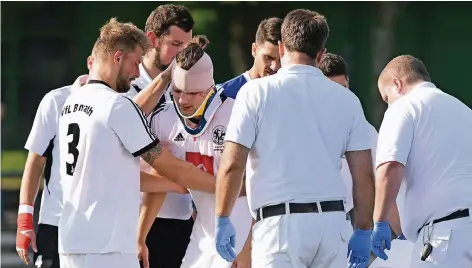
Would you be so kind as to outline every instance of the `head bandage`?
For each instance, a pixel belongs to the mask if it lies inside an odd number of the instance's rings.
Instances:
[[[212,61],[208,54],[204,52],[204,55],[197,61],[195,65],[191,67],[188,71],[181,68],[176,64],[172,72],[172,86],[185,93],[196,93],[206,91],[214,85],[213,74],[213,66]]]

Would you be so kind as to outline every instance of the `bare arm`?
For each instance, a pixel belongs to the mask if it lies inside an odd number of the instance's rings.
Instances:
[[[372,168],[373,164],[372,163],[371,150],[363,150],[361,151],[354,151],[346,152],[345,155],[351,172],[353,184],[353,196],[355,216],[355,227],[362,229],[371,229],[373,224],[372,221],[373,217],[374,201],[375,188],[374,175]]]
[[[175,64],[175,60],[173,60],[171,64],[160,74],[148,85],[133,98],[134,102],[141,108],[146,115],[150,114],[156,106],[159,100],[164,93],[170,83],[171,79],[172,70]]]
[[[376,171],[376,185],[375,202],[374,221],[388,221],[391,214],[391,209],[395,206],[396,200],[402,180],[404,176],[404,166],[397,162],[386,162],[378,167]]]
[[[146,238],[153,223],[158,214],[159,211],[165,199],[166,193],[143,193],[141,208],[139,217],[138,228],[138,243],[145,243]]]
[[[216,216],[228,216],[230,215],[235,202],[240,193],[243,181],[243,175],[244,173],[248,155],[250,150],[244,146],[230,141],[226,141],[225,146],[220,165],[217,178],[216,202],[215,209]]]
[[[174,182],[186,188],[211,193],[215,193],[215,178],[211,175],[201,170],[190,163],[179,159],[166,150],[162,148],[161,144],[157,144],[156,146],[141,155],[141,158],[151,166],[160,174]]]
[[[169,192],[173,192],[181,194],[189,193],[187,189],[158,174],[155,175],[142,171],[140,173],[140,186],[141,192],[164,193]]]
[[[168,86],[170,81],[170,76],[166,75],[163,73],[156,77],[153,81],[137,94],[133,99],[133,100],[142,110],[146,115],[150,114],[156,106],[159,100],[164,93]]]
[[[46,160],[47,158],[30,151],[27,158],[21,184],[20,193],[20,204],[26,204],[33,205],[38,192],[41,177]]]

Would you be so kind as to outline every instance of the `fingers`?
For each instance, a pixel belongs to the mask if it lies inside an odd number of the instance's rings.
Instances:
[[[372,252],[378,257],[384,260],[387,260],[388,258],[388,257],[382,248],[378,246],[374,246],[372,249]]]
[[[146,253],[144,257],[143,255],[142,261],[143,265],[144,268],[148,268],[150,267],[149,262],[149,258],[147,254]]]
[[[26,250],[17,248],[17,252],[20,258],[27,266],[28,264],[29,266],[30,262],[28,254],[28,251]]]
[[[367,264],[366,261],[363,260],[358,258],[353,258],[349,261],[348,268],[365,268]]]
[[[385,240],[385,246],[387,250],[390,250],[391,248],[391,241],[392,240],[389,239]]]
[[[235,235],[234,235],[230,237],[230,243],[233,248],[235,247]]]

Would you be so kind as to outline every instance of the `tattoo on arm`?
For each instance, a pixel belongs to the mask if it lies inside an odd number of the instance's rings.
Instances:
[[[158,144],[145,153],[141,155],[141,158],[145,161],[150,165],[152,166],[155,159],[157,159],[162,153],[162,147],[160,143]]]

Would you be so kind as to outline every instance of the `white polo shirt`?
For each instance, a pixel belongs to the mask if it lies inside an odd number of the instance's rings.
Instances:
[[[417,238],[417,231],[423,224],[445,216],[457,210],[468,208],[472,206],[472,113],[471,109],[459,100],[440,90],[432,83],[425,82],[419,84],[407,95],[391,104],[385,113],[379,133],[376,161],[377,166],[387,162],[393,161],[403,164],[406,170],[401,190],[405,192],[404,205],[399,207],[402,229],[407,239],[415,242]]]
[[[341,175],[346,186],[347,196],[345,206],[345,211],[348,212],[354,207],[353,200],[353,186],[352,177],[348,163],[344,156],[341,161],[342,161]],[[376,129],[370,124],[368,124],[369,131],[371,142],[371,151],[372,157],[373,169],[375,169],[375,156],[377,144],[378,133]]]
[[[73,93],[67,99],[61,112],[59,123],[60,171],[64,182],[63,195],[64,204],[59,224],[59,253],[74,254],[126,253],[137,254],[136,243],[140,201],[140,187],[139,156],[157,145],[159,142],[151,132],[142,111],[132,100],[114,91],[106,85],[89,81],[89,83]]]
[[[190,219],[193,212],[192,199],[190,194],[181,194],[168,192],[166,196],[157,216],[159,218],[186,220]],[[139,66],[140,73],[140,77],[136,79],[132,82],[132,86],[130,90],[125,94],[129,97],[132,98],[138,94],[137,88],[142,91],[153,80],[147,72],[141,63]],[[164,92],[164,97],[161,98],[160,102],[170,101],[170,90],[168,89]],[[149,171],[150,166],[146,163],[142,163],[142,171]],[[164,125],[168,122],[163,122]]]
[[[249,81],[241,89],[235,102],[225,140],[238,143],[251,149],[246,169],[247,194],[250,208],[254,213],[259,207],[287,202],[307,202],[333,200],[344,200],[346,196],[346,189],[341,176],[341,157],[348,151],[365,150],[371,147],[370,132],[359,99],[350,91],[325,77],[319,69],[306,65],[289,65],[281,68],[275,75]]]
[[[59,147],[57,135],[58,131],[58,124],[60,112],[64,103],[73,90],[79,88],[85,83],[88,76],[84,75],[78,77],[72,86],[66,86],[51,91],[46,94],[41,101],[37,110],[31,131],[26,142],[25,147],[27,150],[46,157],[46,163],[44,169],[44,178],[45,182],[42,194],[39,216],[39,224],[46,224],[54,226],[58,226],[60,217],[62,210],[62,185],[59,167]]]

